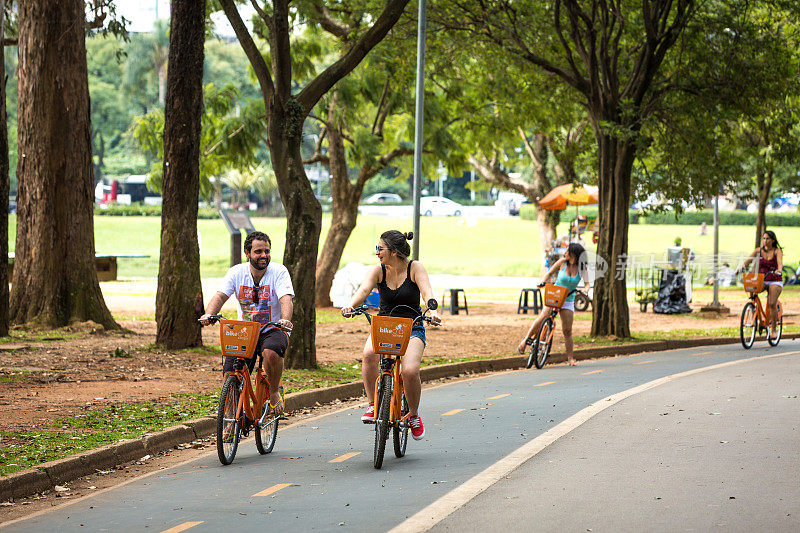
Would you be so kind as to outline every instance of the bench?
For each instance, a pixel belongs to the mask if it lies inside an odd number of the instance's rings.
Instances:
[[[442,307],[444,308],[448,307],[445,297],[449,291],[450,296],[449,309],[451,315],[457,315],[460,310],[464,310],[468,315],[468,310],[466,296],[464,289],[458,288],[456,289],[450,289],[444,292],[442,299]],[[459,292],[463,297],[463,305],[459,305]]]
[[[117,279],[117,258],[146,258],[151,256],[140,254],[117,254],[113,255],[107,254],[96,254],[95,259],[95,266],[99,281],[113,281]],[[11,280],[13,276],[13,268],[15,255],[13,251],[8,253],[8,275]]]
[[[541,293],[538,288],[523,288],[520,293],[517,314],[527,314],[528,310],[533,310],[534,314],[538,314],[543,307],[543,303]],[[529,295],[530,295],[532,302],[529,304]]]

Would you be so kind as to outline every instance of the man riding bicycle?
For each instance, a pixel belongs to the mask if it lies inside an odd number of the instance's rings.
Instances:
[[[208,316],[217,314],[230,296],[236,293],[238,319],[255,321],[263,324],[274,321],[289,329],[292,328],[293,301],[294,293],[289,273],[285,266],[271,262],[271,241],[264,232],[252,232],[245,238],[244,249],[247,262],[231,267],[223,279],[222,286],[212,297],[201,320],[203,324],[208,325]],[[252,373],[258,353],[262,355],[268,380],[270,384],[269,414],[280,415],[284,408],[278,387],[281,381],[283,369],[283,359],[289,340],[289,334],[273,326],[261,331],[256,349],[252,358],[247,361],[248,368]],[[223,375],[233,370],[236,358],[226,356],[223,366]]]

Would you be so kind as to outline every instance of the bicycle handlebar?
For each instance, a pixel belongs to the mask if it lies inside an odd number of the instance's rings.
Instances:
[[[261,331],[266,327],[275,327],[283,331],[287,332],[291,332],[293,328],[288,328],[277,322],[270,321],[265,323],[261,324]],[[206,319],[210,325],[217,323],[224,318],[220,313],[215,315],[209,315]],[[198,319],[198,323],[199,321],[202,325],[203,319]]]
[[[367,319],[370,324],[371,322],[371,316],[368,311],[368,306],[363,304],[359,306],[352,309],[354,310],[350,313],[342,314],[347,318],[359,315],[364,315]],[[437,307],[429,307],[423,314],[413,319],[413,323],[424,321],[435,326],[441,325],[439,323],[434,323],[432,318],[428,316],[425,316],[425,312],[426,312]]]

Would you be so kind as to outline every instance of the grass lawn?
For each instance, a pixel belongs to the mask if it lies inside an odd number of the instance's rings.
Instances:
[[[541,259],[539,233],[536,222],[523,220],[518,217],[482,219],[423,217],[421,221],[420,255],[430,273],[445,274],[520,276],[535,276],[539,274]],[[95,216],[95,240],[97,253],[120,254],[146,254],[148,258],[123,258],[119,260],[119,278],[153,278],[157,277],[160,240],[160,217],[119,217]],[[652,253],[659,261],[677,236],[681,236],[684,246],[691,248],[700,259],[713,251],[713,236],[698,236],[698,228],[694,226],[636,224],[629,227],[629,256],[637,255],[640,262]],[[361,216],[344,252],[342,265],[352,262],[374,263],[374,246],[381,233],[388,229],[411,230],[412,220],[386,217]],[[201,277],[221,277],[227,269],[229,258],[229,236],[221,220],[198,220],[201,257]],[[749,226],[725,226],[720,228],[720,252],[735,257],[754,249],[754,229]],[[284,218],[254,218],[253,222],[256,228],[269,234],[272,239],[274,259],[281,262],[285,240],[286,222]],[[780,241],[786,246],[784,263],[794,267],[800,262],[800,248],[789,244],[800,243],[800,227],[779,227],[776,232]],[[16,215],[9,217],[9,249],[13,252],[16,230]],[[323,215],[322,242],[330,225],[330,215]],[[559,234],[566,232],[567,223],[559,225]]]

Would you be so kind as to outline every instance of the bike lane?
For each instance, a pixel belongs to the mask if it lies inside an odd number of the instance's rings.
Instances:
[[[330,530],[342,528],[388,530],[517,449],[594,402],[613,394],[661,377],[722,362],[799,349],[800,341],[791,341],[774,348],[758,345],[748,352],[735,345],[697,348],[581,362],[577,367],[556,366],[497,374],[425,389],[421,409],[427,432],[424,441],[409,441],[406,458],[394,458],[390,438],[382,470],[372,469],[373,426],[360,424],[361,409],[347,409],[280,430],[274,453],[258,456],[251,437],[243,442],[232,466],[221,467],[215,453],[9,525],[9,531],[39,531],[49,527],[64,531],[146,530],[207,531],[233,527],[274,527],[310,530]]]

